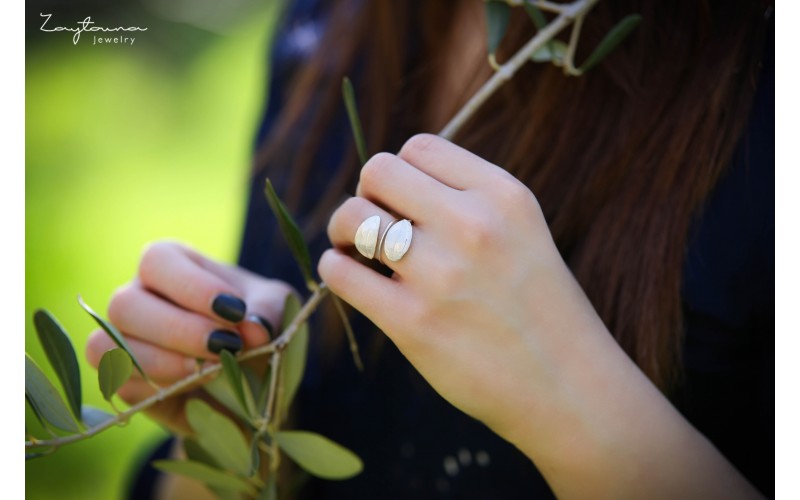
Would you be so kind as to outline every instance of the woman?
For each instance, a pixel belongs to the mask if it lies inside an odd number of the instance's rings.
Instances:
[[[278,323],[284,297],[303,284],[279,237],[263,196],[264,177],[271,178],[310,238],[320,277],[360,314],[355,323],[367,370],[355,370],[330,310],[322,311],[297,407],[296,427],[318,431],[354,450],[366,463],[364,474],[345,482],[306,481],[300,495],[315,498],[379,498],[696,497],[749,497],[772,493],[773,274],[772,31],[768,7],[757,2],[599,2],[586,19],[577,60],[581,60],[619,18],[636,11],[645,19],[631,37],[599,67],[581,78],[568,78],[556,67],[529,64],[492,98],[451,142],[419,131],[437,131],[489,76],[481,2],[340,2],[297,1],[289,9],[275,43],[269,105],[261,131],[239,268],[215,263],[184,246],[166,241],[148,247],[135,279],[114,296],[108,313],[154,378],[166,383],[191,373],[195,358],[215,359],[221,349],[238,350],[266,342],[269,325]],[[378,215],[381,235],[395,218],[413,221],[411,246],[379,265],[360,258],[353,245],[361,222]],[[383,151],[358,168],[339,94],[341,77],[353,75],[370,152]],[[498,58],[501,62],[536,32],[522,10],[517,8]],[[181,428],[182,401],[168,401],[150,413],[176,430]],[[152,393],[145,383],[133,379],[119,393],[132,404]],[[98,332],[89,342],[88,357],[95,364],[110,342]]]

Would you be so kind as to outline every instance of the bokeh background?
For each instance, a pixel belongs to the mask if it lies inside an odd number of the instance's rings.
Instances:
[[[26,349],[48,373],[52,374],[32,327],[31,316],[38,307],[51,311],[69,332],[81,360],[84,403],[108,410],[97,385],[96,373],[84,360],[85,341],[95,325],[75,301],[79,293],[98,311],[104,313],[113,290],[133,277],[142,249],[148,242],[165,238],[184,240],[214,258],[235,262],[245,205],[246,185],[255,130],[265,103],[269,36],[282,4],[275,0],[130,0],[118,2],[45,0],[26,3],[25,276]],[[140,414],[124,428],[115,428],[89,440],[60,449],[53,455],[25,462],[27,499],[123,499],[133,472],[146,454],[167,434]],[[42,13],[52,13],[51,26],[73,26],[88,15],[100,26],[147,26],[147,32],[136,32],[134,45],[92,45],[92,33],[83,33],[77,46],[72,44],[71,33],[41,33]],[[26,407],[26,431],[36,433],[38,425]]]

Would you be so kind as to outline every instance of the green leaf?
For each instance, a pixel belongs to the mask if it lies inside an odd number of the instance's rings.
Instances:
[[[219,464],[195,439],[188,437],[184,437],[182,445],[187,458],[191,461],[202,463],[214,468],[219,468]]]
[[[33,410],[41,420],[57,428],[74,433],[80,432],[81,428],[53,385],[31,357],[26,352],[25,375],[25,392]]]
[[[632,14],[625,17],[610,30],[582,65],[577,69],[581,72],[586,72],[597,64],[615,49],[642,20],[642,16],[638,14]]]
[[[299,465],[311,474],[324,479],[347,479],[360,473],[364,467],[359,457],[349,450],[319,434],[303,431],[282,431],[275,434],[275,439],[281,449]]]
[[[137,369],[146,380],[150,380],[144,371],[120,332],[111,324],[105,320],[86,304],[79,294],[78,299],[79,303],[84,310],[93,317],[98,324],[112,339],[116,343],[118,347],[122,349],[126,352]]]
[[[269,368],[267,368],[264,374],[263,379],[261,383],[260,389],[257,396],[256,403],[256,407],[259,413],[263,415],[265,411],[267,406],[272,374],[272,370]]]
[[[133,369],[131,359],[125,351],[119,348],[115,348],[105,352],[100,361],[98,368],[98,378],[99,386],[105,400],[110,402],[113,396],[121,386],[125,384],[131,376]]]
[[[523,6],[529,16],[534,24],[537,30],[541,30],[545,27],[547,23],[546,19],[543,14],[536,6],[532,4],[527,1],[523,1]]]
[[[227,417],[211,408],[208,404],[198,399],[192,399],[187,403],[186,410],[188,421],[195,433],[195,438],[202,448],[206,451],[223,467],[243,476],[248,476],[250,469],[250,449],[242,433],[235,423]]]
[[[250,409],[252,415],[258,415],[264,413],[258,413],[260,407],[256,403],[256,396],[260,394],[261,388],[261,381],[259,375],[257,375],[250,365],[239,365],[244,379],[243,383],[246,406]],[[265,372],[269,373],[269,368],[268,366],[264,368]]]
[[[351,127],[359,158],[362,166],[367,162],[368,156],[366,144],[355,98],[354,90],[351,82],[348,77],[344,77],[342,83],[342,92]]]
[[[192,438],[185,437],[183,440],[183,448],[187,458],[189,461],[196,462],[206,465],[214,469],[220,469],[219,464]],[[219,500],[232,499],[237,499],[241,498],[237,492],[219,487],[209,486],[209,487]]]
[[[237,398],[232,392],[226,377],[220,375],[204,385],[203,389],[229,410],[245,421],[249,421],[250,417],[243,409]]]
[[[254,435],[251,441],[250,446],[251,459],[249,476],[253,476],[259,471],[260,463],[260,453],[259,444],[260,440]]]
[[[565,53],[566,45],[561,42],[564,46],[561,55],[557,56],[555,46],[556,40],[551,40],[546,43],[544,47],[536,51],[536,52],[531,59],[535,62],[542,62],[556,60],[563,60],[563,54]],[[523,6],[538,31],[540,31],[546,26],[547,22],[542,12],[534,5],[524,0]]]
[[[91,406],[83,405],[82,407],[81,418],[85,425],[89,427],[94,427],[100,425],[109,420],[115,418],[112,414]]]
[[[234,355],[228,351],[222,351],[220,357],[223,367],[223,373],[243,413],[251,419],[255,411],[252,400],[252,394],[248,399],[245,395],[246,389],[249,393],[249,386],[245,388],[247,381],[243,380],[243,376],[238,363]]]
[[[156,468],[168,473],[179,474],[194,479],[198,480],[209,486],[255,495],[256,491],[248,482],[241,478],[211,467],[205,464],[191,461],[161,460],[156,460],[151,464]]]
[[[34,324],[41,344],[51,365],[56,373],[64,390],[67,401],[76,419],[81,419],[81,406],[82,400],[79,364],[71,340],[65,331],[53,317],[47,311],[39,309],[34,314]]]
[[[567,44],[559,40],[553,40],[551,43],[540,48],[531,56],[531,60],[538,63],[553,61],[563,61],[568,48]]]
[[[309,336],[308,325],[304,322],[298,329],[286,347],[279,367],[281,371],[279,380],[283,386],[279,407],[283,415],[287,415],[291,404],[302,380],[305,370]],[[301,303],[295,295],[289,294],[286,298],[283,314],[282,325],[282,331],[284,331],[301,310]]]
[[[510,16],[510,7],[507,3],[496,1],[487,1],[485,4],[485,11],[486,15],[488,36],[487,41],[489,54],[494,55],[505,34],[508,24]]]
[[[265,485],[260,493],[259,500],[278,500],[277,491],[277,485],[275,479],[275,474],[270,474],[266,481]]]
[[[289,213],[282,201],[278,197],[270,180],[266,179],[266,196],[269,204],[278,221],[282,233],[294,257],[300,268],[309,289],[313,289],[317,287],[316,282],[313,277],[310,254],[299,227]]]

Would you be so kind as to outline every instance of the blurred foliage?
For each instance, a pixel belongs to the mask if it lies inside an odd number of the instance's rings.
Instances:
[[[106,409],[93,368],[84,361],[86,338],[97,326],[76,303],[78,293],[103,314],[114,289],[133,278],[142,248],[150,241],[166,238],[182,240],[213,257],[230,262],[235,260],[242,223],[254,131],[263,108],[269,32],[277,12],[274,2],[228,1],[239,9],[227,10],[222,22],[209,2],[147,2],[127,2],[118,10],[118,17],[131,20],[124,24],[149,27],[149,31],[137,34],[135,45],[92,45],[90,32],[74,47],[67,33],[37,33],[39,5],[27,4],[29,30],[26,39],[26,311],[26,349],[51,377],[52,373],[33,330],[32,313],[41,306],[52,312],[70,334],[78,352],[85,403]],[[114,429],[89,440],[60,449],[54,455],[26,462],[26,497],[34,499],[123,499],[133,473],[150,450],[167,434],[143,416],[137,416],[123,429]],[[65,4],[50,1],[56,24],[66,26],[78,21],[59,10]],[[35,430],[39,425],[26,406],[26,429]],[[116,25],[94,13],[97,24]]]

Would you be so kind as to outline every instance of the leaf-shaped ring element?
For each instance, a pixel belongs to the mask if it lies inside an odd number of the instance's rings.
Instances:
[[[378,244],[378,234],[381,222],[380,216],[376,215],[367,218],[361,223],[356,232],[354,240],[355,246],[359,253],[369,259],[374,258]]]
[[[382,250],[388,260],[396,262],[403,258],[410,246],[413,234],[411,221],[405,219],[400,221],[396,221],[388,227],[384,235],[382,246]]]

